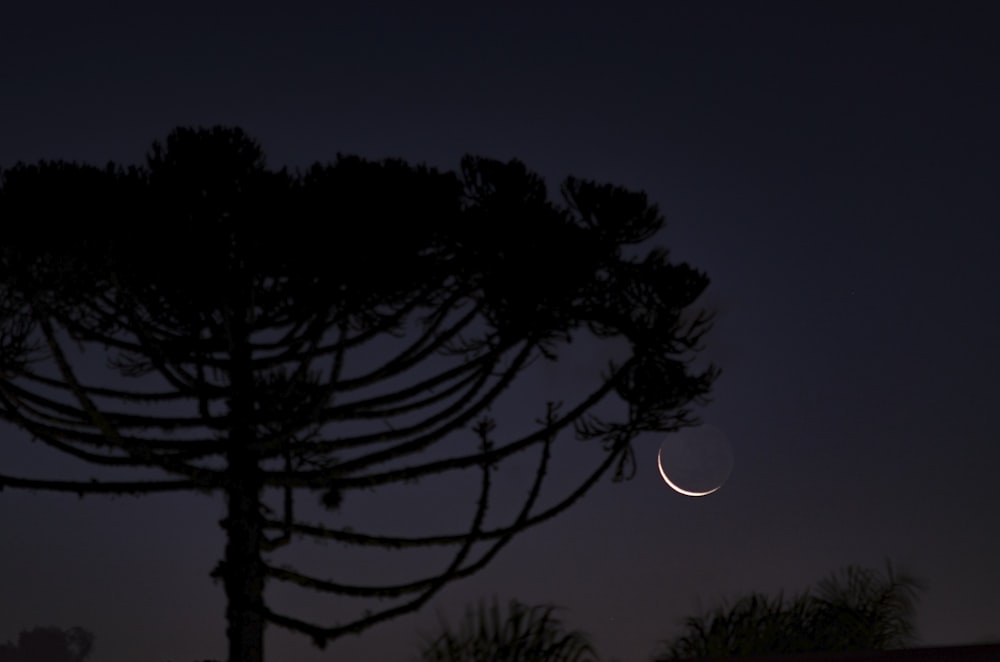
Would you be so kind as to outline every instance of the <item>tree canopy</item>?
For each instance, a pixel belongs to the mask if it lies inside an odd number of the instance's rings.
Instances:
[[[424,639],[419,658],[422,662],[597,662],[598,658],[588,635],[580,630],[567,629],[557,614],[557,608],[549,605],[528,606],[513,599],[504,609],[494,597],[490,605],[480,601],[474,608],[468,608],[461,622],[455,626],[443,622],[438,633]]]
[[[230,659],[260,660],[264,625],[271,623],[306,634],[319,645],[419,607],[446,583],[481,569],[516,533],[564,511],[605,473],[628,477],[634,440],[643,433],[672,431],[691,423],[690,406],[708,396],[718,370],[692,368],[710,319],[692,309],[709,278],[651,243],[665,219],[642,193],[571,177],[561,185],[562,203],[550,201],[544,181],[519,162],[466,156],[457,172],[348,155],[298,171],[268,168],[262,148],[239,128],[177,129],[150,150],[143,165],[99,167],[59,161],[17,165],[0,171],[0,212],[6,232],[0,255],[0,416],[48,447],[102,468],[99,480],[0,475],[0,487],[119,494],[192,490],[225,495],[227,548],[216,572],[226,586]],[[350,528],[338,516],[349,493],[460,472],[480,475],[474,511],[463,529],[412,536]],[[350,546],[405,550],[432,546],[449,550],[450,562],[408,582],[367,584],[301,572],[272,560],[279,549],[310,537]],[[625,354],[568,401],[552,395],[530,412],[531,429],[508,433],[491,409],[535,361],[555,361],[579,337],[626,347]],[[391,606],[336,623],[317,623],[272,608],[264,598],[265,585],[276,582],[341,596],[385,598]],[[603,445],[603,457],[577,488],[542,508],[538,497],[554,443],[563,436]],[[529,451],[538,461],[515,516],[505,524],[486,526],[493,467]],[[99,375],[82,365],[81,351],[106,357],[107,370]],[[326,509],[323,520],[305,505],[319,497]]]
[[[759,593],[752,593],[704,614],[686,618],[682,633],[665,643],[663,652],[657,660],[672,662],[710,657],[819,652],[869,652],[905,647],[915,641],[915,606],[920,584],[913,576],[895,571],[888,562],[885,571],[851,565],[821,580],[813,589],[790,599],[782,595],[772,597]]]

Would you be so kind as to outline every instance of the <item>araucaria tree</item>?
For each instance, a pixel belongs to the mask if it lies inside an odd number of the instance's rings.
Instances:
[[[306,634],[318,645],[417,608],[448,582],[481,569],[515,533],[564,511],[608,470],[620,478],[630,471],[632,441],[642,433],[671,431],[689,423],[689,405],[707,395],[717,371],[691,367],[708,320],[690,309],[709,281],[704,274],[647,245],[664,221],[643,194],[569,177],[562,186],[563,204],[549,201],[543,181],[520,163],[465,157],[458,173],[348,156],[298,172],[268,169],[259,146],[239,129],[177,129],[138,166],[100,168],[61,162],[17,165],[1,172],[0,209],[5,232],[0,263],[0,415],[51,448],[103,467],[94,481],[0,475],[0,487],[112,494],[189,490],[224,494],[226,547],[216,573],[225,587],[230,660],[261,660],[264,625],[271,623]],[[462,473],[480,475],[464,529],[409,537],[382,530],[349,528],[343,516],[354,492]],[[448,564],[412,581],[378,585],[309,574],[274,561],[283,548],[308,538],[397,550],[434,546],[451,550]],[[615,345],[619,354],[574,401],[542,400],[517,430],[490,414],[534,361],[555,361],[574,336]],[[338,623],[319,623],[274,609],[264,590],[277,582],[344,596],[384,598],[386,606]],[[539,495],[554,444],[565,436],[603,445],[600,460],[575,489],[543,506]],[[488,525],[492,470],[518,455],[533,452],[538,467],[510,521]],[[107,373],[83,367],[81,351],[107,357]]]

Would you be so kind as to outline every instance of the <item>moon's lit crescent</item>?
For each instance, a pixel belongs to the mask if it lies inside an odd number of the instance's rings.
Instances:
[[[662,478],[669,487],[680,494],[692,497],[700,497],[709,495],[719,490],[721,485],[707,491],[692,491],[684,489],[672,482],[663,467],[662,460],[662,447],[658,452],[657,460],[658,468]]]

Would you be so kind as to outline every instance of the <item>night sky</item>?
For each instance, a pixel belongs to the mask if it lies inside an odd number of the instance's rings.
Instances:
[[[522,161],[545,177],[554,196],[563,177],[573,175],[645,190],[668,218],[661,242],[675,257],[706,271],[713,281],[702,302],[717,315],[704,355],[724,370],[702,419],[726,431],[736,454],[735,471],[721,492],[697,500],[672,493],[660,478],[655,464],[659,438],[637,444],[639,471],[631,482],[602,481],[574,510],[516,539],[485,571],[446,589],[424,610],[317,651],[305,638],[268,629],[271,660],[407,659],[441,615],[457,617],[466,603],[489,596],[563,605],[566,623],[591,632],[602,656],[644,661],[684,617],[751,590],[792,593],[849,563],[881,567],[887,557],[926,582],[917,623],[924,644],[1000,641],[1000,456],[996,420],[1000,350],[1000,128],[1000,23],[992,2],[378,3],[211,3],[41,2],[10,4],[0,20],[0,166],[46,159],[136,163],[176,125],[239,125],[260,141],[272,166],[303,166],[342,154],[401,158],[453,170],[465,153]],[[82,626],[96,634],[95,661],[200,660],[225,655],[223,590],[207,576],[222,553],[221,498],[177,495],[110,499],[4,491],[0,499],[0,643],[35,625]],[[1,472],[42,477],[90,475],[70,459],[43,454],[20,433],[4,425],[0,454]],[[579,367],[607,359],[586,355],[524,385],[512,406],[538,407],[553,391],[573,385]],[[392,517],[413,521],[442,506],[440,500],[394,502]],[[594,463],[570,441],[558,458],[569,474]],[[307,607],[331,618],[357,609],[335,599]],[[475,499],[456,486],[454,499]]]

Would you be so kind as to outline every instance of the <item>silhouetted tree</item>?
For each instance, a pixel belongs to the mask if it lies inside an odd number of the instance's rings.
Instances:
[[[672,662],[710,657],[816,652],[876,651],[905,647],[915,641],[915,604],[920,585],[911,575],[897,573],[888,562],[884,574],[872,569],[850,566],[821,580],[814,589],[791,599],[781,595],[772,598],[760,593],[751,594],[703,615],[685,619],[684,632],[666,643],[659,662]]]
[[[569,177],[561,187],[566,206],[549,201],[543,181],[520,164],[466,156],[458,173],[348,156],[298,172],[268,169],[259,146],[238,129],[178,129],[152,148],[143,166],[100,168],[60,162],[19,165],[1,172],[0,209],[6,232],[0,260],[0,415],[44,444],[104,468],[131,471],[118,479],[61,480],[0,475],[0,487],[120,494],[189,490],[223,493],[227,505],[225,554],[216,571],[226,588],[229,660],[260,661],[266,622],[310,635],[318,645],[417,608],[448,582],[479,570],[518,532],[562,512],[611,468],[618,479],[631,471],[631,444],[640,433],[672,431],[690,423],[688,405],[707,395],[717,371],[690,368],[708,319],[689,310],[708,283],[706,276],[685,264],[670,263],[666,250],[641,247],[663,227],[663,218],[642,194]],[[463,471],[479,472],[480,491],[465,530],[423,537],[352,529],[335,516],[348,493]],[[604,343],[625,340],[627,353],[572,403],[538,402],[531,429],[505,434],[488,413],[534,360],[555,360],[566,344],[582,335]],[[309,574],[272,561],[280,548],[304,537],[393,550],[437,546],[452,550],[448,564],[412,581],[373,586]],[[340,623],[318,624],[273,609],[263,598],[268,581],[334,594],[395,600],[391,606]],[[543,508],[538,499],[553,443],[562,432],[603,445],[606,454],[577,488]],[[516,515],[503,525],[486,526],[492,467],[534,448],[538,466]],[[81,351],[108,357],[109,373],[99,376],[82,367]],[[300,497],[319,494],[327,513],[314,515]]]
[[[556,614],[556,608],[551,606],[527,606],[512,600],[504,611],[495,599],[489,607],[481,602],[474,608],[467,609],[464,619],[456,629],[444,622],[439,633],[424,642],[419,659],[423,662],[595,662],[598,658],[587,634],[577,630],[567,630]]]
[[[896,571],[888,561],[884,572],[869,568],[850,566],[821,580],[817,585],[812,598],[814,606],[813,625],[816,640],[827,650],[884,650],[912,645],[916,639],[916,603],[922,585],[914,576]]]
[[[65,630],[54,627],[38,627],[31,630],[20,631],[16,645],[10,643],[0,646],[0,662],[83,662],[94,649],[94,635],[81,627],[75,627]]]

